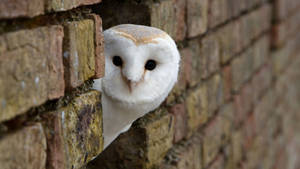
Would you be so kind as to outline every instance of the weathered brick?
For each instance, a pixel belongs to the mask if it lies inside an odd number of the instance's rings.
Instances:
[[[207,72],[202,71],[205,70],[204,59],[205,56],[202,56],[201,53],[200,42],[197,38],[196,40],[193,40],[189,41],[189,57],[192,58],[188,60],[190,65],[191,70],[190,68],[188,71],[190,71],[190,77],[189,84],[190,86],[194,86],[200,82],[202,76],[206,76]]]
[[[74,88],[82,84],[86,80],[87,80],[95,75],[95,43],[94,34],[95,28],[93,20],[89,19],[84,19],[86,20],[67,22],[65,23],[65,27],[64,50],[64,62],[65,70],[66,74],[65,74],[67,86],[70,88]]]
[[[225,161],[224,156],[220,155],[219,155],[215,161],[213,161],[213,163],[207,168],[210,169],[224,169],[225,167]]]
[[[226,4],[227,3],[228,4],[227,7],[228,14],[229,18],[235,17],[239,15],[242,10],[242,8],[244,1],[242,0],[238,2],[240,3],[237,3],[237,0],[227,0]]]
[[[209,35],[200,40],[196,39],[191,41],[189,41],[189,47],[185,49],[183,54],[184,60],[184,68],[186,72],[187,80],[187,84],[190,86],[194,86],[201,81],[201,78],[206,78],[213,73],[219,70],[220,69],[219,60],[219,44],[216,39],[218,37],[214,35]]]
[[[227,0],[210,0],[209,3],[209,11],[208,18],[209,27],[211,28],[215,27],[220,24],[226,21],[227,20],[229,15],[227,9]]]
[[[197,133],[190,138],[190,139],[175,146],[170,150],[162,163],[159,167],[161,169],[202,169],[202,164],[201,166],[202,160],[202,156],[201,143],[202,145],[201,138],[201,134]]]
[[[64,11],[84,5],[89,5],[99,3],[102,1],[100,0],[45,0],[46,2],[46,9],[48,12],[55,11]]]
[[[195,131],[196,131],[198,127],[206,122],[208,117],[208,90],[207,86],[203,85],[202,85],[195,90],[190,92],[187,97],[186,100],[186,107],[188,115],[188,119],[189,135],[190,135]]]
[[[267,35],[265,35],[254,44],[253,48],[254,48],[253,55],[254,59],[253,64],[253,71],[257,71],[267,60],[270,56],[270,43],[269,36]]]
[[[225,102],[231,99],[232,95],[232,81],[231,66],[229,65],[225,66],[224,66],[222,70],[222,76],[223,90],[224,100]]]
[[[219,120],[221,124],[222,136],[222,140],[224,145],[228,143],[229,142],[233,132],[234,127],[235,127],[233,122],[235,118],[234,111],[234,107],[232,102],[230,102],[221,107],[221,108],[218,115],[217,120]]]
[[[95,49],[95,78],[100,78],[104,76],[105,69],[104,71],[105,65],[104,48],[102,30],[102,20],[99,15],[94,14],[90,14],[89,17],[94,20],[94,33],[95,39],[94,37]]]
[[[232,154],[233,162],[235,165],[241,161],[243,157],[243,149],[242,142],[243,144],[242,140],[243,142],[242,132],[239,130],[235,131],[232,134],[231,142],[232,146]]]
[[[235,117],[234,121],[236,125],[240,124],[241,122],[245,120],[252,109],[253,105],[253,92],[252,85],[249,83],[246,84],[246,85],[242,87],[240,93],[234,96],[234,108]]]
[[[285,43],[291,39],[293,35],[297,34],[300,27],[300,23],[299,21],[300,17],[300,13],[298,12],[294,14],[287,19],[282,22],[274,24],[272,27],[272,47],[275,48],[279,48],[285,44]]]
[[[188,33],[188,37],[194,37],[198,35],[202,34],[207,31],[208,23],[208,0],[187,0],[187,21]]]
[[[272,67],[274,76],[277,77],[284,72],[284,71],[295,55],[297,55],[298,49],[298,45],[300,41],[300,34],[297,34],[286,43],[282,48],[272,51],[271,55],[272,61]]]
[[[252,146],[255,139],[256,133],[257,135],[256,130],[255,121],[253,113],[249,115],[247,119],[246,119],[244,124],[242,128],[242,135],[243,139],[242,142],[244,150],[246,150],[246,151],[252,148],[250,147]]]
[[[230,66],[231,66],[232,85],[232,87],[233,92],[235,92],[239,91],[243,83],[244,83],[247,76],[245,76],[245,72],[247,71],[247,58],[246,53],[243,53],[242,55],[236,58],[232,61]]]
[[[149,113],[144,117],[135,122],[128,132],[122,134],[103,152],[91,163],[88,166],[89,169],[98,168],[96,169],[105,168],[109,168],[113,169],[126,168],[130,169],[133,168],[138,168],[142,169],[146,168],[150,168],[154,165],[159,164],[163,159],[167,152],[172,146],[173,137],[174,133],[174,121],[171,114],[166,113],[165,110],[161,109],[153,113]]]
[[[243,84],[250,79],[254,71],[254,66],[253,68],[254,62],[254,55],[253,57],[254,52],[254,48],[252,47],[250,47],[243,53],[239,57],[234,59],[231,64],[232,76],[232,88],[233,92],[235,92],[239,91]]]
[[[44,0],[2,0],[0,6],[0,18],[6,18],[25,17],[33,17],[44,13]]]
[[[209,34],[208,36],[204,37],[201,41],[201,48],[200,57],[202,58],[201,60],[201,64],[202,66],[200,67],[201,71],[201,76],[202,78],[206,78],[213,73],[219,70],[220,68],[220,60],[219,62],[220,56],[220,48],[219,44],[217,40],[217,36],[214,34]]]
[[[173,38],[177,41],[183,40],[185,37],[186,32],[185,15],[185,11],[186,1],[184,0],[168,0],[166,1],[162,1],[158,3],[154,3],[150,5],[151,26],[159,28],[165,31]]]
[[[261,33],[267,31],[271,28],[272,11],[272,7],[271,4],[265,4],[256,12],[257,14],[252,16],[252,20],[254,20],[254,37],[256,37],[260,36]]]
[[[244,48],[248,46],[250,44],[254,37],[255,33],[255,23],[257,19],[256,17],[258,16],[257,13],[259,11],[255,10],[257,11],[253,11],[242,17],[239,22],[240,22],[240,32],[239,32],[241,37],[241,41],[240,41],[242,48]]]
[[[181,63],[179,75],[179,79],[177,83],[178,87],[182,90],[185,90],[187,86],[190,86],[192,79],[191,75],[192,71],[192,66],[191,68],[192,62],[192,52],[189,48],[185,48],[180,50],[181,59]]]
[[[49,27],[42,27],[29,30],[23,30],[2,35],[0,39],[3,39],[5,44],[0,54],[1,61],[0,64],[0,98],[1,102],[0,107],[0,121],[7,120],[12,118],[25,112],[31,107],[40,105],[49,99],[54,99],[64,95],[64,79],[62,57],[62,45],[63,31],[61,26],[51,26]]]
[[[175,143],[181,140],[186,136],[187,132],[187,116],[185,108],[185,105],[182,103],[174,105],[170,108],[169,109],[169,113],[171,113],[174,117],[174,138],[173,142],[175,142]]]
[[[230,23],[221,28],[217,31],[217,35],[219,39],[220,47],[220,59],[222,63],[226,63],[227,62],[236,54],[241,51],[242,46],[241,45],[240,41],[241,35],[238,33],[236,32],[240,32],[240,22],[236,21],[234,21]]]
[[[255,105],[258,101],[258,100],[264,92],[267,89],[271,86],[272,78],[272,70],[270,65],[268,64],[267,64],[258,72],[254,75],[251,83],[252,83],[252,94],[254,102]]]
[[[280,21],[285,20],[288,16],[299,8],[300,4],[300,2],[297,0],[275,0],[274,3],[274,18],[276,21]]]
[[[0,158],[1,168],[6,169],[16,169],[20,168],[25,169],[46,169],[46,147],[47,149],[45,135],[41,124],[37,123],[30,126],[25,127],[21,129],[7,135],[1,137],[0,142],[0,152],[1,150]]]
[[[267,123],[266,123],[272,115],[272,110],[274,107],[275,106],[274,101],[274,96],[272,92],[270,91],[269,90],[263,98],[258,102],[254,110],[254,117],[255,125],[256,129],[258,132],[263,130],[266,126]]]
[[[267,157],[267,145],[264,143],[263,136],[260,136],[255,139],[251,148],[247,151],[246,152],[246,158],[248,159],[246,163],[244,163],[244,167],[247,168],[259,168],[263,167],[263,159],[266,159]]]
[[[239,22],[240,22],[240,32],[241,40],[240,42],[242,47],[244,48],[251,43],[252,40],[270,28],[271,18],[271,6],[269,5],[263,5],[263,6],[254,11],[251,12],[241,18]]]
[[[242,69],[246,72],[243,72],[244,74],[243,82],[245,82],[249,80],[252,76],[254,72],[254,47],[252,46],[249,48],[248,48],[242,56],[242,57],[246,57],[244,59],[244,69]]]
[[[206,85],[208,98],[208,117],[211,117],[218,108],[222,105],[224,101],[223,84],[221,80],[221,78],[220,74],[215,74],[215,75],[208,79],[208,81],[206,81],[204,85]]]
[[[203,144],[203,167],[206,168],[217,156],[223,143],[222,138],[223,133],[221,121],[220,119],[215,119],[209,123],[206,127],[204,131]]]
[[[58,110],[43,115],[43,124],[47,139],[48,150],[47,159],[47,164],[49,169],[72,168],[80,168],[99,154],[103,150],[102,125],[102,115],[101,108],[100,93],[96,91],[91,91],[75,98],[66,106]]]

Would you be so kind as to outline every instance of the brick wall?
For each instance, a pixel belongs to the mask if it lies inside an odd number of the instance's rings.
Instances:
[[[259,169],[300,169],[300,146],[300,113],[300,70],[300,1],[296,0],[124,0],[30,0],[3,0],[0,5],[0,168],[7,169],[102,169],[216,169]],[[135,122],[130,130],[122,135],[103,152],[102,123],[100,92],[90,90],[92,79],[102,77],[104,73],[104,63],[102,30],[121,23],[129,23],[149,25],[163,29],[176,40],[182,59],[179,80],[175,87],[161,107]]]

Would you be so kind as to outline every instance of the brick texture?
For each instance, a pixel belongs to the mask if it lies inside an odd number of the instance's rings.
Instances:
[[[81,95],[73,100],[66,106],[58,110],[44,116],[43,119],[44,128],[46,133],[47,141],[47,150],[48,154],[47,159],[47,167],[51,169],[70,168],[80,168],[86,164],[89,161],[97,156],[102,151],[103,147],[102,128],[102,121],[101,102],[99,99],[99,92],[93,91]]]
[[[52,26],[50,27],[44,27],[8,33],[1,36],[3,49],[0,54],[1,61],[0,78],[0,99],[2,103],[0,109],[0,121],[7,120],[12,118],[25,112],[31,107],[40,105],[49,99],[54,99],[64,95],[64,82],[62,58],[62,48],[63,28],[60,26]],[[9,90],[13,88],[15,90]]]
[[[45,4],[44,0],[4,0],[1,2],[0,9],[0,18],[5,18],[24,17],[31,17],[45,13],[44,12],[44,8]]]
[[[68,77],[66,80],[68,87],[73,88],[77,87],[83,83],[86,80],[94,76],[95,74],[95,62],[94,29],[95,27],[93,22],[90,18],[85,20],[69,22],[68,21],[65,25],[66,32],[64,44],[64,55],[65,71]]]
[[[3,152],[0,156],[1,168],[5,169],[18,168],[31,169],[29,168],[45,169],[46,165],[46,140],[44,132],[41,123],[38,123],[25,127],[22,129],[14,132],[10,134],[6,137],[0,140],[0,148],[1,152]]]
[[[300,163],[298,159],[300,155],[299,139],[300,80],[300,32],[300,5],[299,0],[120,0],[2,0],[0,8],[0,168],[7,169],[108,169],[258,169],[300,169]],[[160,107],[135,121],[127,132],[121,134],[113,143],[103,150],[101,92],[91,90],[93,79],[103,77],[105,73],[104,46],[102,31],[116,25],[126,23],[153,26],[166,31],[175,41],[181,56],[180,69],[177,83]]]

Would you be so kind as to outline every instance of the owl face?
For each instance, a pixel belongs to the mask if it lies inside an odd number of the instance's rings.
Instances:
[[[105,50],[104,48],[106,63],[105,72],[105,76],[102,81],[102,90],[108,97],[123,104],[130,105],[153,103],[160,104],[168,94],[174,85],[177,79],[179,66],[180,57],[175,43],[166,33],[158,29],[150,27],[135,25],[120,25],[104,31]]]

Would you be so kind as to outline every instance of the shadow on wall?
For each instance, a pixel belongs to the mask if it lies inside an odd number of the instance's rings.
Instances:
[[[150,25],[150,9],[144,1],[140,0],[102,0],[104,1],[100,4],[102,5],[93,6],[92,11],[93,9],[93,13],[99,14],[102,17],[103,21],[103,28],[104,30],[116,25],[121,24],[128,24],[126,23],[145,25]]]

